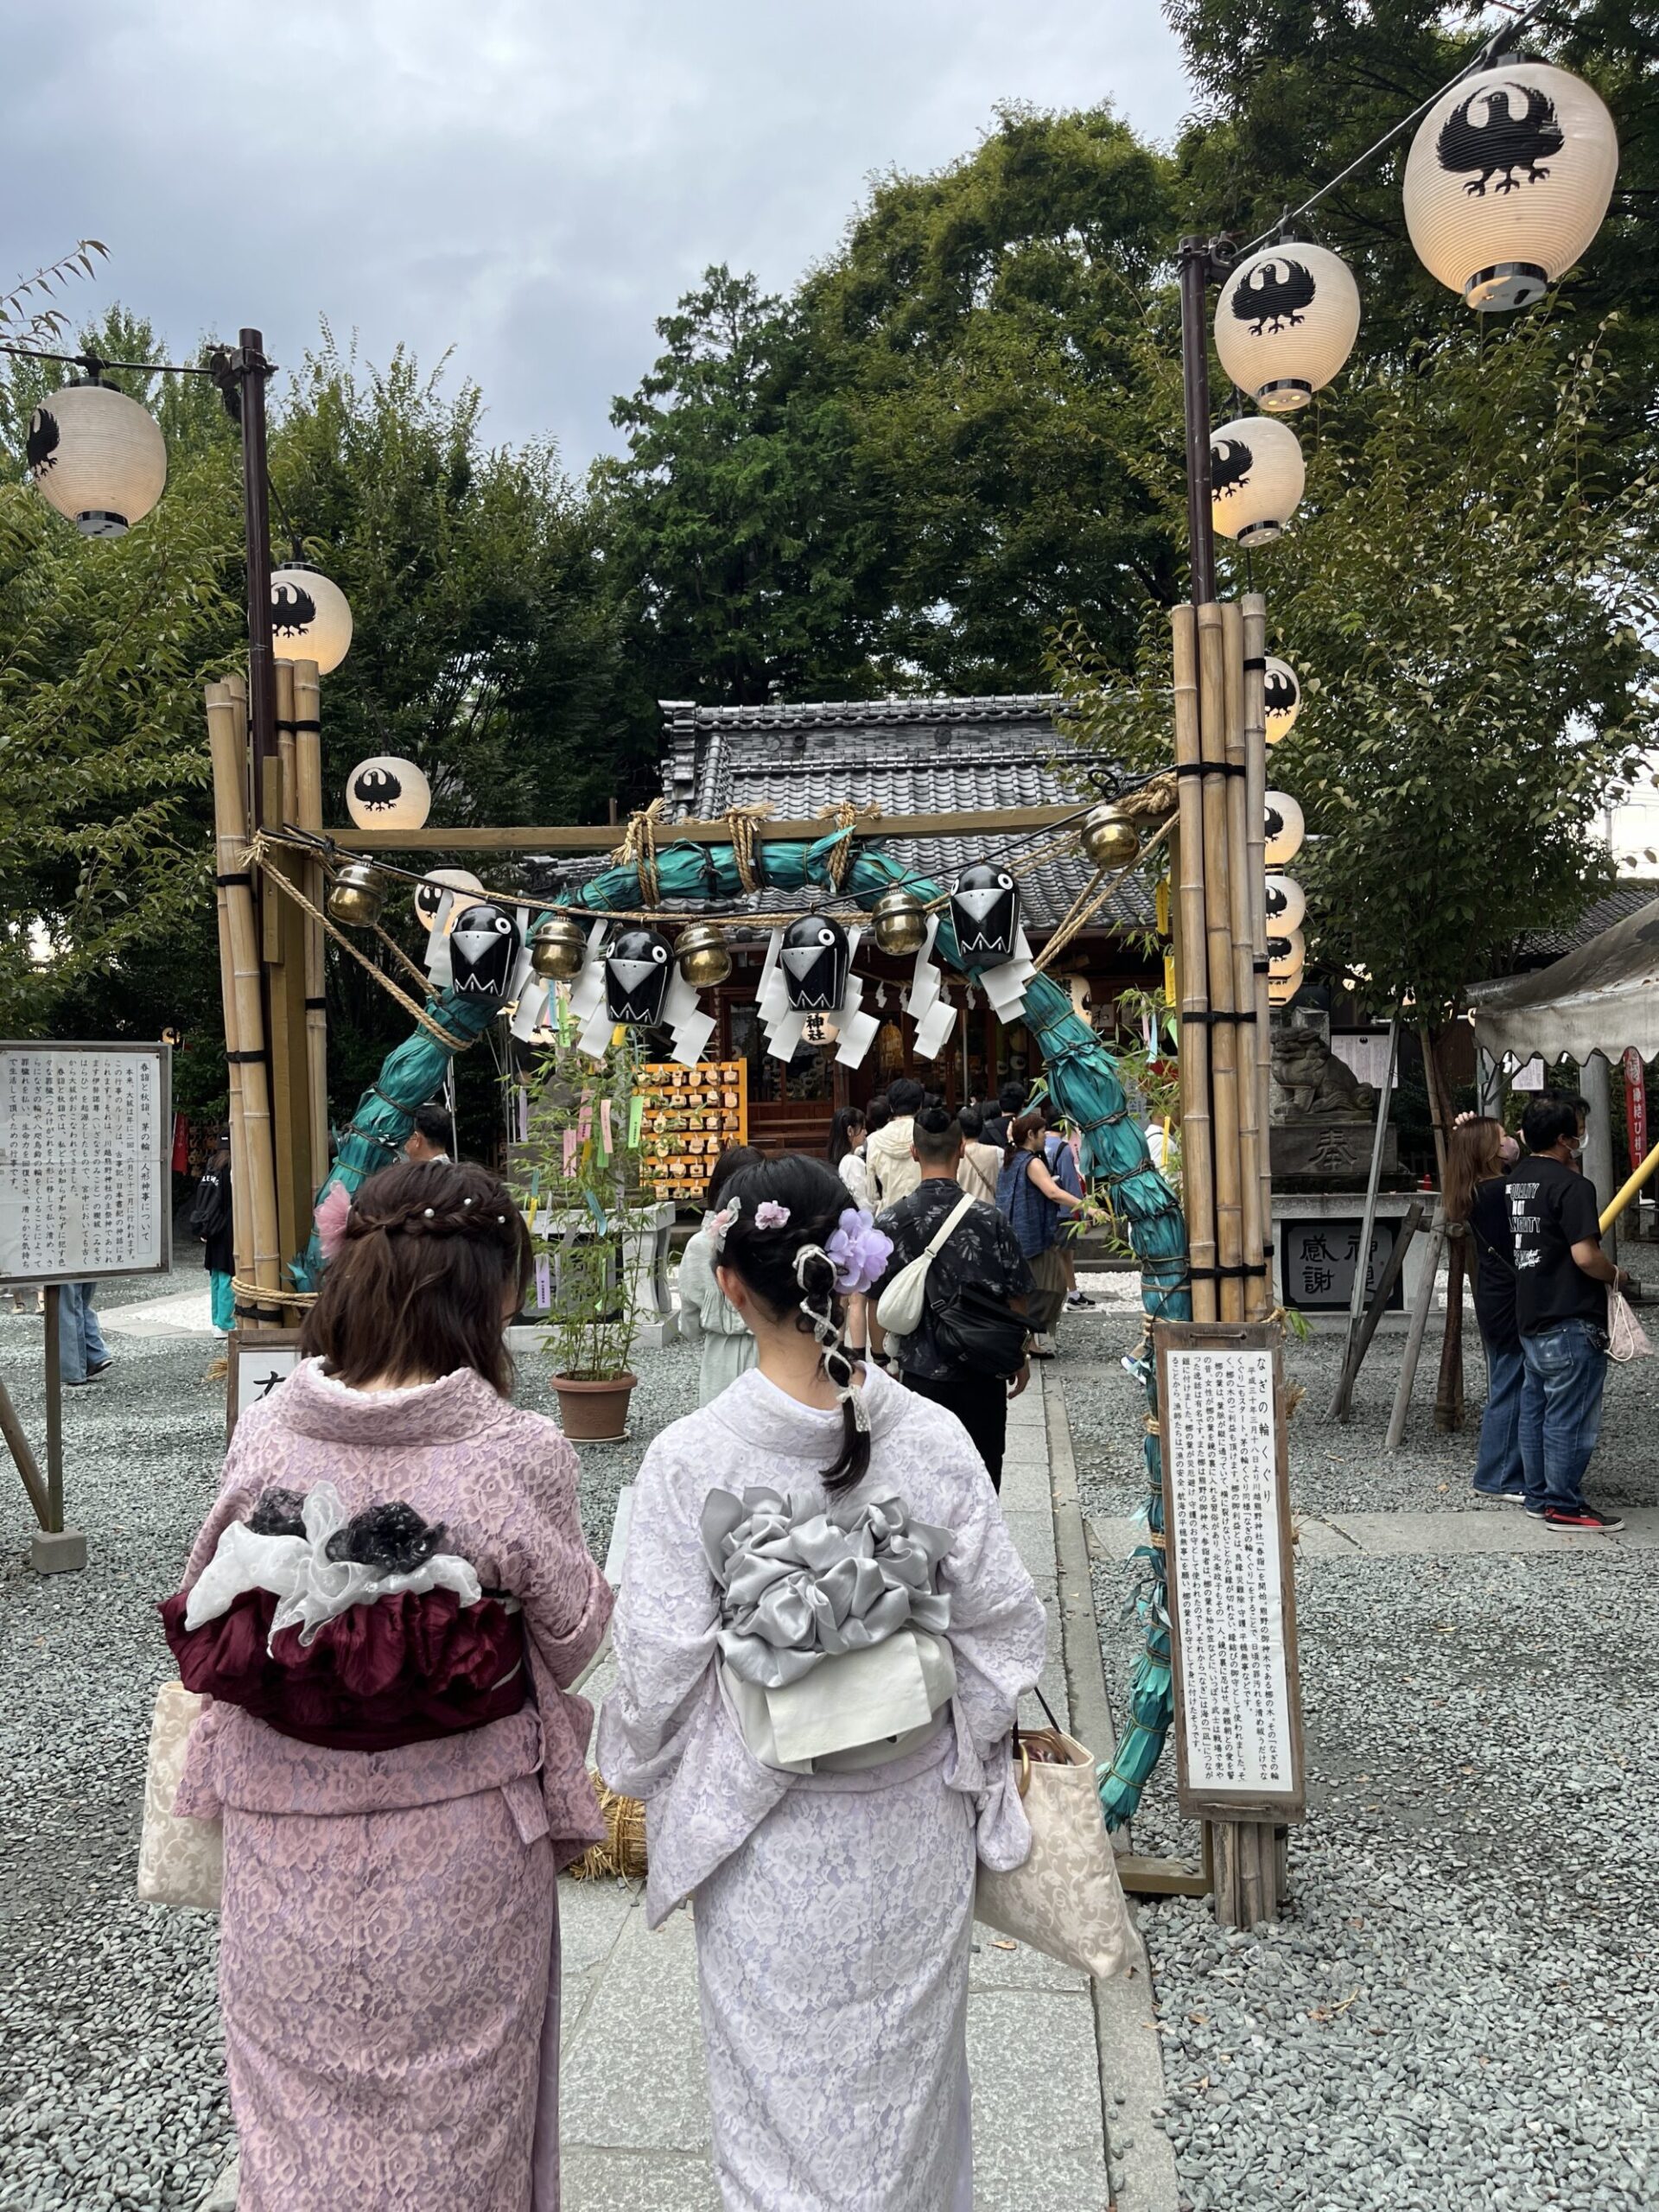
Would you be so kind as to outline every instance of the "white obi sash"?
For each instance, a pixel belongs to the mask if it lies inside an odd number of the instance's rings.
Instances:
[[[718,1671],[722,1698],[752,1756],[769,1768],[801,1774],[862,1770],[905,1756],[930,1733],[955,1690],[954,1659],[947,1640],[950,1599],[937,1588],[938,1568],[951,1541],[950,1531],[910,1520],[902,1500],[891,1494],[842,1510],[822,1508],[812,1495],[753,1487],[739,1496],[719,1488],[708,1493],[699,1522],[703,1549],[721,1592]]]

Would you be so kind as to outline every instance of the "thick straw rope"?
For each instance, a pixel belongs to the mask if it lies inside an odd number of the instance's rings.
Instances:
[[[657,863],[657,830],[667,803],[660,795],[645,808],[630,816],[621,843],[611,855],[612,866],[633,868],[638,873],[644,906],[655,908],[661,905],[660,883]]]

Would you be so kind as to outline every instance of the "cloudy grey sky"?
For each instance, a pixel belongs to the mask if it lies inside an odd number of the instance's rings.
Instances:
[[[294,360],[321,316],[374,360],[403,339],[429,364],[444,349],[484,388],[493,437],[556,436],[573,468],[611,442],[610,396],[632,387],[655,353],[652,323],[711,262],[725,260],[780,289],[835,242],[873,171],[931,169],[971,147],[1002,99],[1064,107],[1109,98],[1139,130],[1167,137],[1187,101],[1178,53],[1154,0],[11,0],[0,103],[7,175],[0,208],[0,277],[35,266],[91,234],[113,250],[95,295],[146,312],[174,346],[258,324],[274,359]]]

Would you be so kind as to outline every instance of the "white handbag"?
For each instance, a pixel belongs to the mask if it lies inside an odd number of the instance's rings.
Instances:
[[[1087,1749],[1057,1726],[1042,1732],[1018,1732],[1020,1792],[1033,1837],[1031,1852],[1021,1866],[1002,1873],[982,1866],[977,1870],[975,1919],[1083,1973],[1103,1980],[1128,1973],[1141,1959],[1141,1942],[1129,1915],[1097,1791],[1095,1758]],[[1033,1744],[1052,1756],[1033,1759],[1027,1745]]]
[[[969,1192],[952,1209],[920,1255],[900,1269],[880,1296],[875,1316],[881,1329],[889,1335],[908,1335],[918,1325],[924,1312],[925,1286],[931,1262],[976,1201]]]
[[[137,1885],[140,1899],[168,1906],[217,1911],[220,1906],[223,1874],[222,1824],[219,1821],[176,1817],[173,1810],[192,1729],[207,1701],[172,1681],[157,1690],[149,1738]]]
[[[1607,1293],[1607,1329],[1609,1339],[1608,1357],[1620,1363],[1654,1355],[1655,1349],[1626,1297],[1615,1287],[1610,1287]]]

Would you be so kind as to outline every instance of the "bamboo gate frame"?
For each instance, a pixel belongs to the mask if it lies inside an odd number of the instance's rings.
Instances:
[[[1179,983],[1185,1255],[1160,1244],[1157,1223],[1129,1217],[1148,1318],[1258,1322],[1272,1313],[1265,876],[1262,853],[1266,758],[1264,698],[1265,601],[1254,594],[1239,601],[1172,611],[1178,809],[1171,868],[1179,892],[1171,908]],[[617,828],[325,832],[322,817],[320,681],[315,663],[278,664],[276,751],[254,808],[246,685],[236,676],[207,688],[215,818],[215,877],[230,1096],[238,1328],[296,1321],[309,1298],[292,1287],[284,1261],[308,1248],[315,1197],[331,1176],[324,998],[324,851],[601,851],[616,845]],[[1126,1859],[1149,1892],[1214,1891],[1218,1917],[1272,1916],[1282,1893],[1282,1840],[1273,1827],[1246,1821],[1206,1821],[1201,1872],[1180,1862]],[[875,837],[1041,831],[1075,821],[1079,809],[1063,805],[882,817],[878,825],[766,821],[746,825],[758,841],[810,840],[813,847]],[[1152,1745],[1132,1790],[1159,1755],[1170,1717],[1168,1631],[1161,1591],[1160,1454],[1154,1403],[1145,1444],[1154,1518],[1142,1554],[1158,1574],[1127,1723]],[[1120,1103],[1100,1126],[1126,1122],[1121,1087],[1104,1046],[1061,1038],[1071,1009],[1046,1008],[1026,1014],[1046,1046],[1074,1057],[1091,1047]],[[842,887],[865,903],[893,882],[938,899],[938,889],[874,854]],[[1176,1202],[1151,1166],[1137,1130],[1140,1157],[1106,1178],[1109,1189],[1141,1181]],[[732,842],[732,823],[675,823],[676,842]],[[287,826],[315,842],[255,849],[253,820]],[[588,906],[591,887],[548,905],[598,914],[621,906],[616,898]],[[473,1040],[439,1028],[429,1008],[422,1022],[453,1051]],[[949,959],[955,947],[946,925],[938,949]],[[260,883],[262,868],[283,878],[283,887]]]

